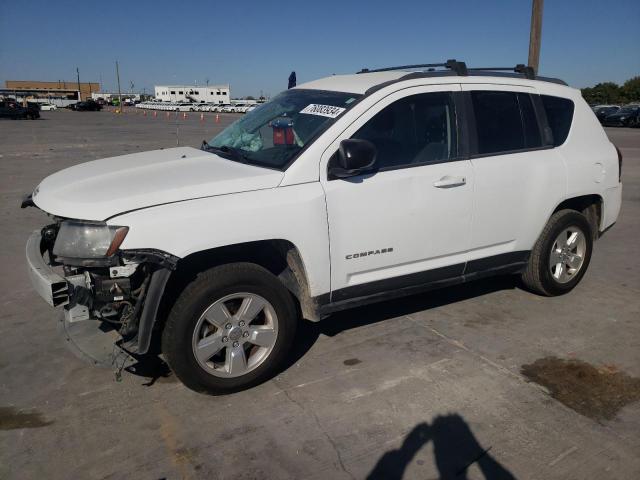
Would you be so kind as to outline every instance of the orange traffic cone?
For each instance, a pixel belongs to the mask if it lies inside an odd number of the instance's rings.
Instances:
[[[215,123],[219,123],[219,114],[216,114],[215,121]]]
[[[204,121],[204,115],[202,112],[200,116],[200,121]]]
[[[183,119],[186,119],[187,118],[187,114],[185,111],[183,114]]]
[[[147,112],[146,109],[143,113],[143,117],[144,115],[146,118],[147,114]]]
[[[157,117],[157,111],[154,111],[153,114],[154,118]]]
[[[170,117],[170,112],[167,112],[166,115],[167,119],[171,118]]]

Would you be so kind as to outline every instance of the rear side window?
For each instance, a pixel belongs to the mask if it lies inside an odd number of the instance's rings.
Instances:
[[[548,122],[553,134],[554,146],[562,145],[565,141],[568,135],[572,122],[574,110],[574,102],[568,99],[554,96],[541,95],[542,102],[545,110]]]
[[[485,155],[542,147],[540,130],[530,96],[524,93],[492,91],[471,91],[471,97],[475,116],[478,145],[478,154]]]

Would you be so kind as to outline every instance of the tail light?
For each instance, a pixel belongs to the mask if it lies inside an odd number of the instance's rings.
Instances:
[[[616,150],[618,158],[619,168],[619,181],[621,184],[622,165],[623,161],[623,157],[622,153],[618,147],[616,145]]]

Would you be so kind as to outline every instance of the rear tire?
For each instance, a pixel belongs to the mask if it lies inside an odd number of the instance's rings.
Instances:
[[[275,276],[261,266],[249,263],[235,263],[215,267],[199,274],[195,280],[186,287],[170,311],[162,337],[162,349],[168,363],[178,378],[189,388],[195,391],[214,395],[229,393],[249,388],[270,379],[282,365],[293,344],[298,319],[294,302],[290,293]]]
[[[537,294],[548,296],[555,296],[567,293],[573,289],[581,280],[587,269],[591,258],[594,238],[591,225],[583,214],[573,210],[562,210],[555,213],[548,221],[533,249],[526,268],[522,275],[522,280],[526,287]]]

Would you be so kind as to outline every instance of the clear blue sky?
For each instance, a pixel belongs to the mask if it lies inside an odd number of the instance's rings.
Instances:
[[[350,73],[362,68],[429,62],[452,58],[463,59],[471,66],[510,66],[527,61],[531,0],[474,1],[378,0],[260,1],[132,1],[0,0],[0,79],[37,80],[74,80],[77,65],[82,81],[103,81],[103,89],[115,89],[115,59],[119,60],[123,89],[133,80],[136,90],[150,89],[156,84],[179,83],[231,83],[232,96],[274,94],[286,88],[289,71],[296,70],[299,83],[334,73]],[[574,86],[581,87],[604,81],[621,82],[640,73],[640,0],[545,0],[540,69],[541,74],[561,77]]]

